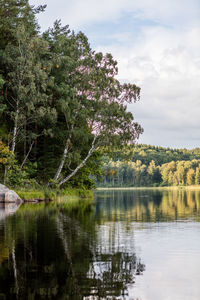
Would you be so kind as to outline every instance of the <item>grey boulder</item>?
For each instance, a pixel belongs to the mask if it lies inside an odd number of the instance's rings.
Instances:
[[[21,199],[15,191],[11,190],[10,190],[6,192],[5,195],[5,201],[6,203],[11,202],[18,202],[22,201]]]
[[[5,185],[1,184],[0,185],[0,200],[1,202],[10,203],[10,202],[13,203],[13,202],[18,203],[22,202],[21,198],[18,195],[15,191],[11,190],[8,189]]]
[[[1,184],[0,185],[0,192],[5,192],[10,190],[5,186],[6,185]]]

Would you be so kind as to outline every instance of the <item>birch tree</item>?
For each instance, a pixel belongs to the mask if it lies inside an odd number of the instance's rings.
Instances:
[[[118,72],[117,63],[113,58],[111,54],[96,53],[91,50],[86,37],[81,33],[75,34],[70,32],[67,27],[61,28],[58,21],[52,30],[45,35],[50,43],[52,52],[56,53],[58,61],[55,66],[54,75],[56,79],[54,92],[57,98],[56,103],[59,118],[65,122],[60,129],[62,133],[63,152],[55,174],[54,179],[60,186],[68,181],[85,165],[92,155],[99,147],[114,144],[134,143],[142,131],[140,125],[135,122],[132,113],[128,112],[126,104],[139,100],[140,92],[140,88],[133,84],[122,84],[115,78]],[[80,139],[87,144],[87,151],[84,151],[84,157],[74,145],[80,144]],[[73,160],[73,170],[69,165],[72,152],[79,154],[75,163]]]
[[[120,145],[128,143],[134,143],[142,131],[140,125],[135,122],[132,113],[127,111],[127,104],[139,100],[140,94],[140,88],[133,84],[121,84],[116,78],[118,72],[117,63],[110,54],[97,53],[91,49],[86,36],[81,32],[75,33],[66,26],[62,27],[60,21],[56,21],[53,28],[41,35],[35,17],[36,13],[44,10],[44,6],[34,8],[29,5],[27,0],[0,0],[0,67],[2,78],[1,87],[0,120],[2,124],[0,129],[7,133],[7,137],[3,141],[7,143],[23,169],[28,161],[37,165],[37,180],[43,183],[56,183],[60,186],[79,177],[90,166],[93,159],[95,165],[98,152],[102,147],[113,145]],[[90,168],[94,172],[94,167]]]

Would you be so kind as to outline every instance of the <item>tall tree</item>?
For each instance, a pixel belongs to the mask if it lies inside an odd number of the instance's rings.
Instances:
[[[13,123],[11,150],[15,152],[17,140],[27,140],[27,127],[34,123],[38,122],[43,112],[40,109],[46,105],[48,98],[46,93],[46,89],[49,82],[48,71],[49,67],[49,62],[41,61],[41,57],[45,55],[49,45],[38,36],[31,37],[24,26],[21,26],[16,29],[16,44],[8,43],[5,49],[3,57],[3,61],[7,70],[7,80],[5,86],[7,90],[5,97],[5,101],[8,108],[7,113]]]
[[[76,34],[70,33],[67,27],[62,28],[58,22],[56,22],[53,29],[44,35],[50,42],[52,52],[56,53],[58,61],[55,66],[55,72],[58,74],[56,78],[61,80],[56,81],[54,91],[56,104],[59,109],[59,116],[62,126],[62,139],[64,143],[63,152],[54,179],[60,186],[69,180],[83,167],[94,152],[101,146],[134,142],[142,131],[142,129],[137,123],[133,121],[133,114],[127,111],[126,103],[130,103],[139,100],[140,88],[133,84],[121,84],[115,77],[118,71],[117,67],[117,63],[110,54],[95,53],[91,50],[86,37],[81,33]],[[73,145],[78,144],[81,137],[83,141],[89,146],[81,154],[79,149],[74,148]],[[77,159],[72,170],[64,168],[69,165],[69,157],[71,160],[71,152],[76,153]]]

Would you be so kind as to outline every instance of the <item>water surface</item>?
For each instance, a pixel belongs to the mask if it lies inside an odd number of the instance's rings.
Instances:
[[[1,213],[0,227],[0,299],[91,299],[174,300],[196,300],[200,299],[200,200],[200,193],[196,191],[190,191],[126,190],[96,191],[96,204],[91,207],[82,204],[79,210],[70,210],[63,205],[56,204],[22,205],[14,215],[2,217],[3,213]]]

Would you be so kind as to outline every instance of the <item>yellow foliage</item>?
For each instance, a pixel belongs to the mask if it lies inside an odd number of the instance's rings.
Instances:
[[[7,146],[0,140],[0,165],[4,165],[8,163],[8,159],[12,157],[13,157],[13,152],[9,150],[9,147]]]

